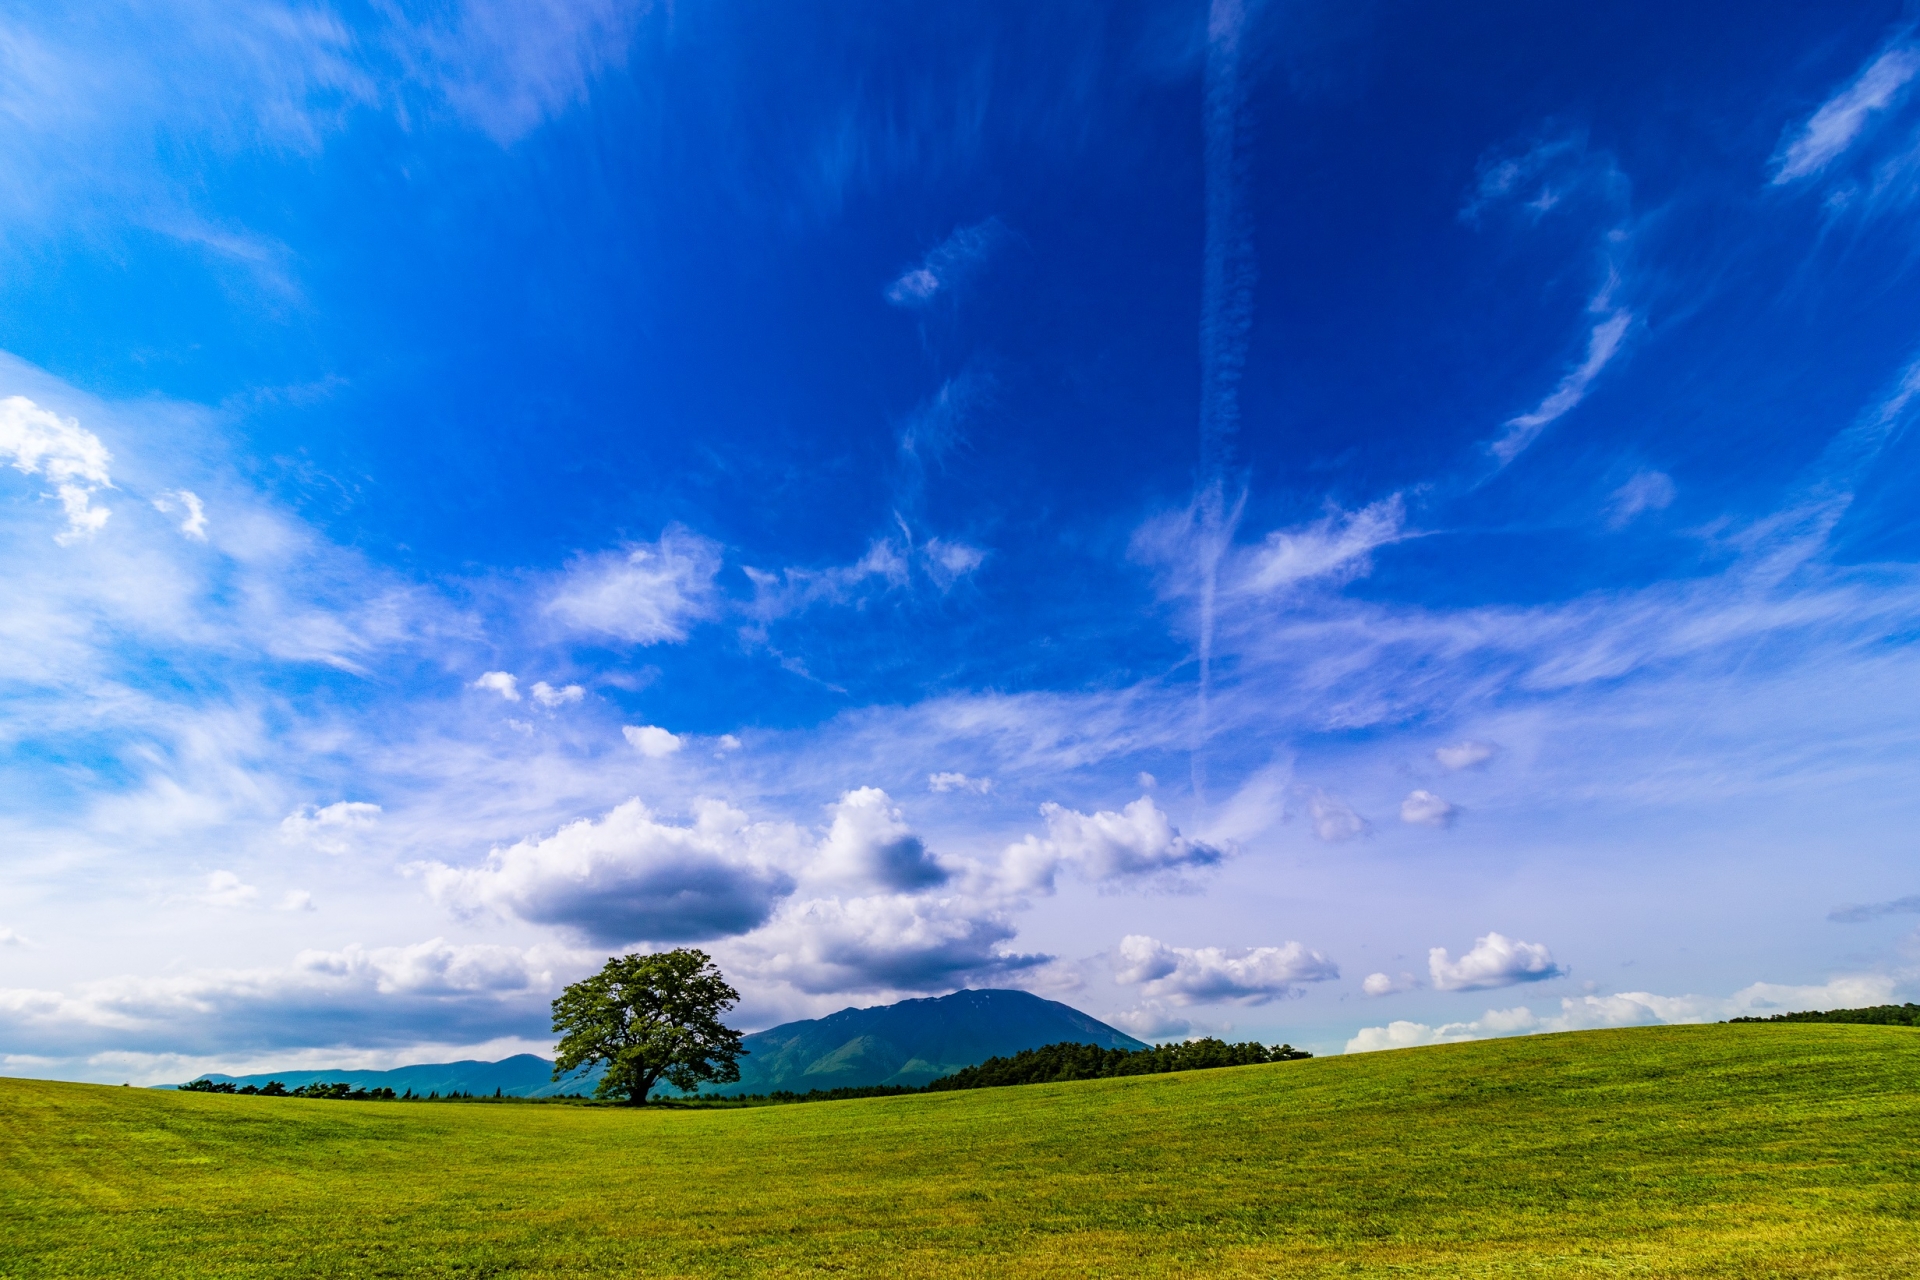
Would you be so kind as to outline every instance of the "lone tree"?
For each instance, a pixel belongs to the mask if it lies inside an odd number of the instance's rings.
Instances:
[[[594,1097],[621,1097],[638,1106],[661,1080],[684,1092],[694,1092],[702,1081],[729,1083],[741,1078],[736,1059],[745,1052],[740,1034],[720,1023],[720,1015],[738,1002],[739,996],[704,951],[679,948],[659,954],[612,957],[599,974],[568,986],[552,1004],[554,1032],[562,1033],[552,1077],[556,1080],[584,1066],[606,1065]]]

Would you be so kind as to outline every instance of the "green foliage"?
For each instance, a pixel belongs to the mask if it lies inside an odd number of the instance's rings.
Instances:
[[[1308,1059],[1312,1054],[1285,1044],[1271,1048],[1257,1042],[1231,1044],[1212,1038],[1131,1051],[1067,1042],[1024,1051],[1011,1057],[996,1057],[927,1084],[928,1092],[1132,1076]]]
[[[1732,1023],[1751,1023],[1774,1022],[1920,1026],[1920,1004],[1907,1003],[1900,1005],[1885,1005],[1862,1008],[1821,1011],[1794,1012],[1764,1017],[1753,1016],[1728,1019]]]
[[[604,1063],[605,1069],[594,1096],[623,1098],[634,1104],[642,1104],[660,1080],[690,1094],[704,1082],[725,1083],[739,1081],[738,1057],[745,1053],[739,1033],[722,1024],[719,1017],[740,999],[708,956],[697,949],[679,948],[656,954],[612,957],[599,974],[568,986],[553,1003],[553,1030],[561,1035],[552,1078],[558,1080],[579,1069]]]
[[[1262,1066],[784,1107],[705,1108],[403,1103],[372,1106],[0,1080],[0,1276],[12,1280],[308,1280],[374,1276],[535,1280],[885,1276],[902,1280],[1395,1276],[1396,1280],[1640,1277],[1806,1280],[1920,1275],[1920,1037],[1892,1027],[1790,1025],[1646,1028],[1521,1038]]]

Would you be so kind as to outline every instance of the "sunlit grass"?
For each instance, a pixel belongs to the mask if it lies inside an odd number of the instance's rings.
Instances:
[[[359,1103],[200,1095],[0,1080],[0,1276],[868,1276],[1299,1275],[1915,1276],[1920,1267],[1920,1030],[1772,1024],[1591,1032],[1185,1074],[745,1110],[640,1111],[551,1105]]]

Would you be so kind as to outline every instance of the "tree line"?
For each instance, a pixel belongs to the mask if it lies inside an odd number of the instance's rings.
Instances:
[[[477,1096],[470,1092],[450,1091],[444,1095],[435,1090],[423,1095],[410,1088],[401,1094],[389,1087],[363,1088],[344,1082],[314,1082],[290,1089],[282,1082],[273,1079],[260,1086],[201,1078],[178,1087],[179,1091],[188,1092],[360,1101],[446,1101],[473,1100]],[[565,1100],[584,1101],[584,1095],[576,1093],[563,1096]],[[497,1088],[491,1099],[505,1101],[503,1090]],[[488,1100],[487,1095],[481,1094],[480,1100]]]
[[[1853,1009],[1795,1012],[1766,1016],[1746,1016],[1727,1019],[1731,1023],[1749,1023],[1780,1022],[1920,1026],[1920,1004],[1908,1003],[1899,1005],[1884,1005]]]

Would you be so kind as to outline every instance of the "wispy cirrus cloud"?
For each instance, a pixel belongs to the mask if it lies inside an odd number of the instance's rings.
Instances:
[[[580,558],[552,583],[544,610],[567,628],[644,646],[685,640],[690,625],[715,615],[719,608],[715,580],[723,563],[719,544],[682,527],[670,526],[656,541]]]
[[[1866,63],[1853,79],[1827,99],[1802,124],[1790,129],[1772,160],[1772,185],[1781,186],[1815,176],[1827,168],[1859,139],[1873,117],[1897,107],[1907,95],[1911,83],[1920,70],[1920,51],[1909,42],[1911,34],[1904,32]]]
[[[913,309],[924,308],[951,296],[972,275],[1010,238],[1011,233],[998,217],[989,217],[981,222],[958,228],[925,255],[918,264],[903,271],[885,290],[886,300],[897,307]]]

